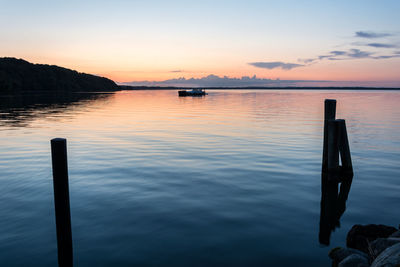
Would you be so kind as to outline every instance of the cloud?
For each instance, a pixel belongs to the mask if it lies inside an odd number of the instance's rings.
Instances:
[[[400,57],[396,55],[383,55],[381,56],[377,56],[373,58],[376,59],[387,59],[391,58]]]
[[[268,69],[281,68],[287,70],[293,69],[294,68],[306,66],[304,64],[288,63],[281,62],[277,61],[278,62],[257,62],[247,63],[250,65],[255,66],[253,67],[264,68]]]
[[[288,70],[299,67],[303,67],[312,65],[324,60],[334,61],[343,60],[368,59],[373,59],[377,60],[395,58],[400,58],[400,51],[398,51],[399,45],[395,42],[393,43],[371,42],[361,41],[349,43],[349,48],[342,50],[333,50],[324,54],[318,55],[312,58],[298,59],[301,64],[291,63],[285,63],[280,61],[270,62],[253,62],[248,64],[256,67],[269,69],[280,68]],[[355,33],[356,37],[371,39],[384,37],[395,36],[394,34],[386,33],[381,33],[369,31],[359,31]],[[362,46],[363,49],[354,48],[354,46]],[[370,51],[366,48],[374,48],[373,51]],[[397,51],[389,50],[391,49],[395,49]]]
[[[351,58],[367,58],[369,57],[374,53],[370,52],[364,51],[357,49],[350,49],[345,55]]]
[[[309,58],[305,59],[298,59],[298,61],[303,63],[308,64],[313,62],[317,59],[313,58]]]
[[[347,53],[344,51],[332,51],[330,52],[332,55],[339,56],[344,55]]]
[[[358,49],[350,49],[346,51],[331,51],[327,54],[318,56],[314,58],[304,59],[299,59],[299,61],[303,62],[306,64],[315,63],[319,61],[325,60],[332,60],[330,61],[338,60],[342,60],[361,59],[365,58],[376,59],[386,59],[391,58],[400,57],[398,52],[394,52],[393,54],[387,55],[376,55],[376,53],[368,51],[366,51]]]
[[[332,57],[332,55],[322,55],[318,56],[319,61],[320,60],[324,60],[323,59]]]
[[[169,72],[173,73],[179,73],[184,71],[181,70],[173,70]]]
[[[372,57],[375,59],[385,59],[396,58],[400,58],[400,54],[399,53],[395,53],[391,55],[383,55]]]
[[[370,39],[376,38],[387,37],[392,36],[392,34],[386,33],[380,33],[369,31],[359,31],[355,33],[356,38],[357,37],[364,38],[372,38]]]
[[[329,81],[317,80],[286,80],[259,78],[254,75],[253,77],[245,76],[238,78],[230,77],[226,76],[220,77],[212,74],[205,77],[199,78],[187,78],[189,79],[183,77],[179,78],[166,80],[162,81],[139,81],[124,83],[124,85],[139,86],[161,86],[190,87],[278,87],[301,86],[305,85],[309,86],[313,84],[330,82]]]
[[[336,51],[331,51],[327,54],[318,56],[316,58],[312,59],[308,59],[305,61],[310,62],[314,62],[319,60],[320,61],[325,59],[332,60],[342,60],[356,58],[364,58],[369,57],[374,53],[370,52],[364,51],[357,49],[351,49],[347,51],[340,51],[334,50]]]
[[[388,53],[388,49],[398,48],[400,46],[392,43],[370,42],[371,43],[363,42],[352,42],[354,43],[349,43],[350,47],[344,50],[334,50],[329,52],[325,54],[319,55],[312,58],[298,59],[301,64],[293,63],[286,63],[281,61],[267,62],[252,62],[247,64],[260,68],[271,69],[279,68],[287,70],[290,70],[294,68],[309,66],[323,60],[328,60],[332,61],[339,60],[366,59],[386,59],[399,57],[399,51],[394,51]],[[380,38],[384,37],[395,36],[394,34],[382,32],[364,31],[358,31],[354,33],[356,37],[369,39]],[[362,46],[365,48],[363,49],[352,48],[355,46]],[[377,49],[384,49],[385,53],[379,53]],[[365,47],[374,48],[374,51],[369,51]]]
[[[398,46],[392,44],[378,43],[370,43],[366,45],[368,46],[378,48],[394,48]]]
[[[333,50],[335,51],[331,51],[327,54],[318,56],[314,58],[302,59],[298,59],[299,62],[302,62],[309,65],[314,62],[315,63],[318,61],[326,59],[331,60],[336,60],[345,59],[343,58],[338,58],[341,56],[345,56],[349,53],[345,51],[341,51]]]

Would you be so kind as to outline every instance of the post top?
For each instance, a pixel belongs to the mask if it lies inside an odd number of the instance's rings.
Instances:
[[[325,99],[325,102],[336,102],[336,99]]]
[[[55,138],[51,139],[51,142],[66,142],[66,139],[64,138]]]

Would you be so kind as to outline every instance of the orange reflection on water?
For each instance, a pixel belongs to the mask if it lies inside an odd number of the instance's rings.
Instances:
[[[337,99],[337,118],[346,119],[350,131],[357,131],[366,127],[382,127],[382,123],[387,123],[393,125],[399,125],[400,110],[397,106],[400,96],[399,92],[355,91],[275,90],[208,90],[209,95],[202,97],[179,97],[176,90],[139,90],[137,91],[122,91],[111,94],[105,98],[76,104],[66,108],[61,112],[43,117],[37,116],[30,126],[44,128],[44,133],[50,137],[59,136],[78,138],[89,138],[94,134],[96,139],[101,138],[119,143],[124,143],[118,136],[145,136],[160,140],[173,140],[190,136],[195,141],[194,136],[206,136],[210,139],[226,136],[259,139],[269,139],[276,142],[290,142],[294,136],[322,135],[323,104],[325,98]]]

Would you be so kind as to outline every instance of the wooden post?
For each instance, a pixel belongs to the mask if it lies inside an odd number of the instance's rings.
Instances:
[[[67,155],[66,139],[60,138],[51,139],[52,166],[53,170],[54,201],[55,205],[56,226],[57,236],[58,258],[58,263],[60,267],[69,266],[67,267],[73,266],[72,236],[71,227],[69,192],[68,178]]]
[[[339,121],[337,120],[329,120],[328,123],[328,139],[327,168],[328,172],[335,173],[338,171],[339,167],[339,154],[338,139]]]
[[[335,119],[336,109],[336,100],[332,99],[325,99],[324,110],[324,132],[323,149],[322,170],[323,171],[327,171],[328,167],[328,122],[329,120],[333,120]]]
[[[343,214],[346,208],[346,204],[352,181],[353,171],[349,146],[345,121],[341,119],[335,119],[336,107],[336,100],[325,99],[325,106],[324,129],[323,155],[321,181],[321,203],[319,240],[321,244],[329,245],[331,232],[340,225],[340,218]],[[339,153],[342,161],[342,167],[339,166]],[[341,183],[339,193],[338,190],[339,182]]]
[[[347,131],[345,121],[346,120],[340,119],[336,121],[338,121],[338,125],[339,129],[338,128],[339,140],[338,145],[339,147],[340,155],[342,163],[342,172],[343,178],[352,178],[353,176],[353,170],[351,156],[348,139]]]

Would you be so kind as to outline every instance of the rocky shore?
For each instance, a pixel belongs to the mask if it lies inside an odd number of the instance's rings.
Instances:
[[[348,267],[352,266],[361,267],[400,267],[400,230],[392,226],[369,224],[371,225],[354,225],[348,233],[346,240],[346,248],[338,247],[333,249],[329,252],[329,256],[332,260],[332,266],[336,267]]]

